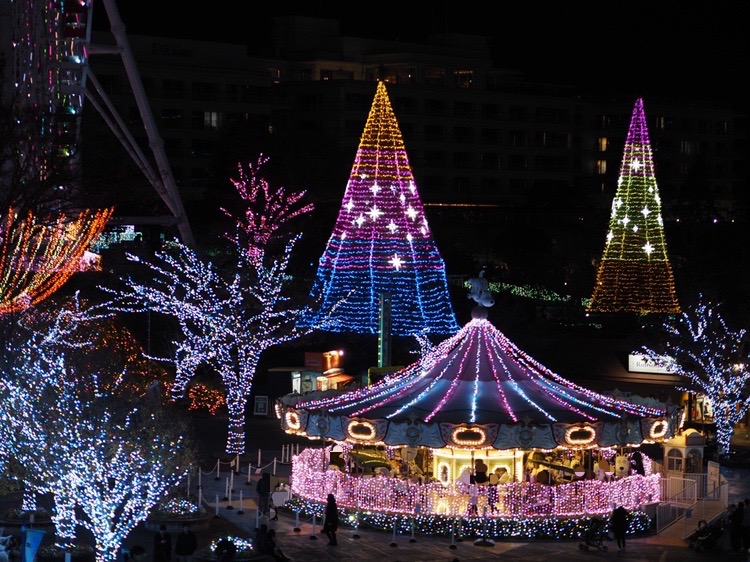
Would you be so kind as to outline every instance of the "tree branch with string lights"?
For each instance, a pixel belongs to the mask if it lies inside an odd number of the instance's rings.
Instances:
[[[62,551],[72,549],[79,524],[93,534],[98,562],[111,562],[118,559],[120,547],[133,529],[146,519],[151,510],[185,477],[194,459],[187,427],[156,395],[129,395],[114,391],[116,385],[103,374],[71,359],[74,351],[89,346],[91,342],[77,336],[81,327],[99,314],[92,309],[83,309],[76,299],[72,306],[64,306],[48,318],[32,317],[16,371],[0,377],[0,415],[4,421],[2,455],[11,455],[25,468],[21,476],[26,494],[50,494],[55,502],[52,517],[55,527],[56,543]]]
[[[721,313],[721,305],[712,303],[700,295],[692,308],[665,321],[661,327],[662,340],[650,347],[645,345],[642,350],[652,361],[670,372],[685,378],[690,384],[680,390],[703,393],[711,404],[716,427],[719,455],[726,455],[729,451],[734,428],[745,416],[750,408],[750,349],[746,329],[731,330]]]
[[[294,284],[288,271],[294,248],[302,234],[297,234],[285,241],[280,255],[275,252],[277,241],[282,240],[288,221],[312,210],[312,204],[303,203],[304,192],[287,192],[284,187],[271,187],[260,174],[267,159],[261,155],[255,164],[250,164],[233,183],[248,208],[236,218],[234,232],[224,234],[232,243],[233,259],[219,266],[179,242],[171,242],[156,253],[153,259],[143,259],[129,253],[128,259],[143,266],[151,278],[144,283],[130,276],[121,279],[124,288],[102,287],[114,297],[109,304],[115,310],[129,312],[154,312],[175,318],[181,338],[173,343],[174,357],[166,359],[174,363],[176,372],[172,393],[173,398],[180,398],[188,391],[190,382],[200,368],[207,367],[218,373],[224,385],[229,418],[226,453],[232,455],[245,453],[245,408],[261,356],[268,348],[293,340],[311,331],[295,327],[298,316],[309,309],[307,305],[296,306],[293,301]]]

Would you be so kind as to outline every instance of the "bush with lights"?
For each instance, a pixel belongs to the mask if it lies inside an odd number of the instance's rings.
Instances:
[[[453,517],[445,515],[412,515],[353,510],[339,508],[341,525],[345,526],[386,531],[391,531],[395,528],[400,534],[410,534],[414,525],[414,532],[424,535],[436,536],[485,537],[495,540],[526,540],[530,539],[553,540],[577,540],[582,539],[590,525],[592,517],[587,515],[579,517],[558,518],[552,517],[526,518],[472,517]],[[325,509],[325,504],[307,501],[295,496],[281,508],[304,517],[322,517]],[[654,522],[645,512],[633,509],[630,513],[628,535],[647,535],[653,531]]]

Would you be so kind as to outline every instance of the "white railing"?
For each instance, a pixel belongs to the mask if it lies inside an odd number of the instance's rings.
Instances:
[[[725,513],[728,502],[728,484],[722,475],[718,487],[708,480],[708,475],[704,473],[683,474],[679,476],[671,475],[661,479],[660,485],[661,493],[661,503],[657,506],[656,517],[656,526],[658,534],[682,519],[682,523],[679,530],[680,538],[686,538],[696,531],[701,521],[710,523]]]

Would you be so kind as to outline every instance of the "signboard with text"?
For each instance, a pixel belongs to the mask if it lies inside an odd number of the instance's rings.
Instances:
[[[670,371],[660,366],[654,361],[644,354],[634,354],[630,353],[628,357],[628,369],[630,372],[651,373],[671,374]]]

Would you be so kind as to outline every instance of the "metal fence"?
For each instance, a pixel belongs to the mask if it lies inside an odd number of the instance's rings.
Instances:
[[[708,524],[725,514],[728,505],[729,487],[725,478],[721,475],[718,486],[708,479],[708,473],[692,473],[686,474],[680,473],[680,476],[668,475],[661,479],[661,501],[656,510],[656,524],[657,532],[661,533],[671,526],[675,524],[674,532],[683,538],[687,538],[696,531],[702,523]]]

